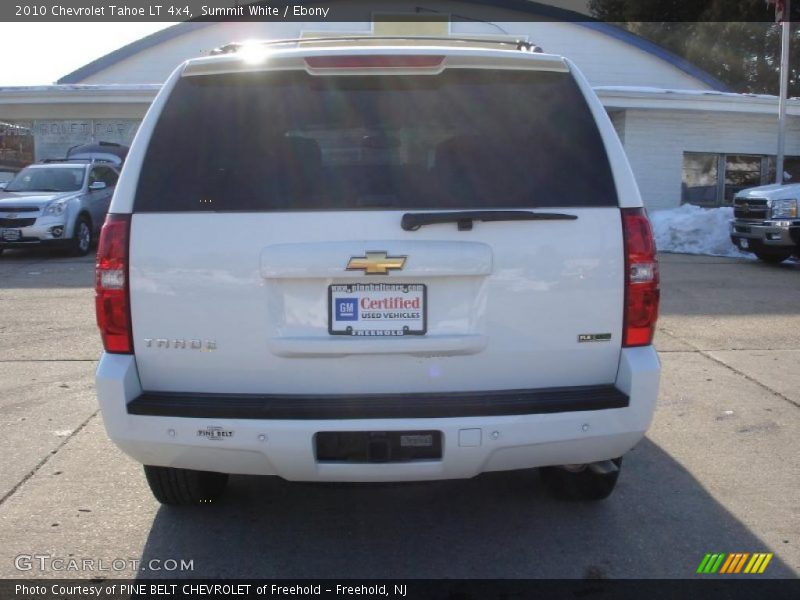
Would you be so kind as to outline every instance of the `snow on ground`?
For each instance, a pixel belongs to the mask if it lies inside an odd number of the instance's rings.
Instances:
[[[729,221],[733,219],[733,207],[707,208],[686,204],[677,208],[650,212],[649,216],[652,224],[657,248],[660,252],[669,252],[743,258],[755,258],[751,254],[743,253],[731,243],[729,235]]]

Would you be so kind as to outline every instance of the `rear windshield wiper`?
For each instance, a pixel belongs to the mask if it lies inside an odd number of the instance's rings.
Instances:
[[[404,213],[401,222],[401,227],[407,231],[414,231],[425,225],[453,222],[457,223],[459,230],[472,230],[473,221],[522,221],[545,220],[576,220],[578,216],[569,214],[536,212],[519,210],[510,211],[475,210],[471,211],[416,213]]]

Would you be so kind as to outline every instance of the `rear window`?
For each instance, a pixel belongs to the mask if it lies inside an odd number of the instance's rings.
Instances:
[[[135,201],[136,211],[272,211],[375,209],[429,209],[616,206],[616,190],[604,146],[591,112],[572,77],[566,73],[450,69],[437,76],[312,76],[303,71],[248,73],[185,77],[178,82],[159,119],[144,160]]]

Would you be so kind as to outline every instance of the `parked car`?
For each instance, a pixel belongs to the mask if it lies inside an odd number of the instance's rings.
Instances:
[[[798,212],[798,202],[800,198],[800,184],[772,184],[739,191],[734,198],[734,219],[731,223],[731,242],[743,251],[753,253],[761,260],[772,263],[778,263],[800,253],[800,216]]]
[[[180,66],[164,85],[139,129],[99,241],[97,264],[97,318],[105,349],[95,376],[97,393],[109,438],[141,464],[156,499],[169,505],[207,502],[222,492],[229,473],[275,475],[298,481],[402,481],[473,477],[483,472],[540,467],[545,483],[560,496],[590,501],[608,496],[616,484],[623,455],[642,439],[654,413],[661,367],[652,343],[659,301],[659,282],[653,235],[625,153],[602,105],[577,67],[568,59],[502,43],[490,48],[419,38],[414,45],[358,45],[358,40],[274,44],[243,53],[238,44]]]
[[[77,161],[47,162],[31,165],[22,170],[0,190],[0,252],[8,248],[20,248],[41,246],[63,248],[78,256],[86,255],[105,218],[119,174],[116,168],[108,163]]]

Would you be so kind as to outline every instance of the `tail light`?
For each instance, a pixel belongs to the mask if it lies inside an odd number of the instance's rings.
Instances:
[[[655,243],[650,223],[643,208],[622,208],[621,212],[625,250],[625,298],[623,332],[623,347],[651,345],[657,319],[660,294],[658,266]]]
[[[129,247],[130,215],[108,214],[102,228],[99,241],[96,262],[96,309],[97,323],[100,330],[105,350],[111,353],[129,354],[133,352],[133,346],[129,294],[128,259]]]

